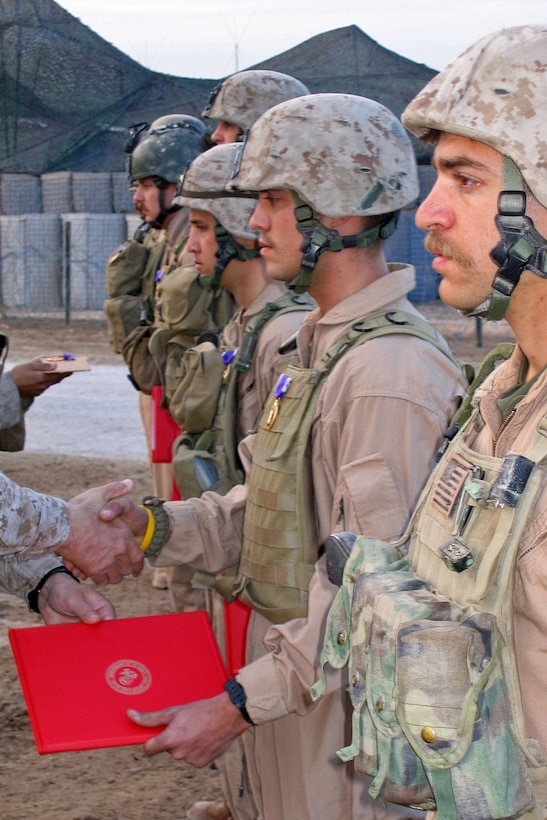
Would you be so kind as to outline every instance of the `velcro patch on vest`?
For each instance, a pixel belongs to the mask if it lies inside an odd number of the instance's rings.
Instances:
[[[437,510],[446,518],[450,517],[459,494],[474,465],[469,461],[458,454],[453,454],[438,479],[431,498],[431,504]]]

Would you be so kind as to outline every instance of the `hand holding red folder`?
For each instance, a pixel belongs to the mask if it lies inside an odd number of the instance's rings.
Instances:
[[[144,745],[145,753],[150,756],[166,750],[175,760],[182,760],[198,768],[204,767],[226,750],[233,740],[250,727],[237,708],[231,702],[227,694],[223,693],[215,697],[153,712],[138,712],[132,709],[128,710],[127,715],[141,727],[166,727],[161,733],[150,738]]]
[[[8,634],[16,662],[37,748],[40,753],[60,752],[143,743],[160,731],[151,720],[148,726],[139,726],[128,718],[128,709],[164,715],[165,711],[155,712],[165,703],[186,703],[201,699],[197,705],[214,703],[226,677],[218,648],[206,612],[199,611],[105,621],[92,625],[80,623],[10,629]]]
[[[96,623],[102,620],[112,620],[115,616],[115,610],[112,604],[93,587],[78,584],[68,574],[60,573],[50,575],[38,594],[38,608],[45,623],[49,625],[78,621],[88,624]]]

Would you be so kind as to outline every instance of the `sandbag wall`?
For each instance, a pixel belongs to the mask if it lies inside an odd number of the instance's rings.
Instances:
[[[0,304],[5,308],[27,308],[33,310],[45,310],[65,307],[68,299],[70,308],[80,310],[100,310],[106,297],[105,268],[108,257],[135,229],[140,220],[135,213],[125,173],[81,173],[60,172],[35,176],[24,174],[0,174]]]
[[[140,220],[135,214],[126,173],[109,173],[57,172],[35,176],[27,174],[0,174],[0,306],[4,308],[43,310],[67,307],[78,310],[101,310],[106,295],[105,268],[108,257],[129,236],[133,234]],[[437,298],[438,276],[431,267],[431,255],[424,250],[424,233],[416,228],[414,222],[416,208],[429,191],[434,181],[434,170],[429,166],[420,166],[420,195],[418,200],[400,214],[397,231],[386,241],[386,256],[390,262],[409,262],[416,267],[416,287],[411,294],[412,302],[421,303]]]

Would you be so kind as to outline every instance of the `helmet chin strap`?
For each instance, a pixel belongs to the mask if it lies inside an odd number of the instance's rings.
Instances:
[[[167,216],[179,210],[181,206],[178,204],[173,204],[168,208],[165,207],[164,196],[165,189],[168,183],[160,177],[154,177],[154,182],[159,192],[159,201],[160,211],[155,220],[149,222],[150,226],[157,229],[161,228]]]
[[[473,309],[461,312],[465,315],[479,317],[495,321],[504,318],[512,294],[520,279],[522,273],[525,269],[530,270],[543,278],[547,278],[547,242],[536,229],[531,219],[525,215],[526,207],[526,195],[522,176],[516,165],[507,157],[503,157],[503,187],[498,200],[498,213],[496,223],[501,239],[491,253],[491,257],[499,267],[493,282],[493,291],[483,302]]]
[[[342,237],[337,231],[325,227],[314,215],[312,208],[301,199],[296,192],[290,191],[295,204],[295,214],[298,229],[303,237],[303,242],[300,248],[304,255],[298,275],[288,284],[288,288],[298,293],[302,293],[308,290],[311,284],[312,275],[320,255],[325,251],[338,252],[346,248],[359,247],[365,248],[371,246],[377,239],[387,239],[394,231],[397,225],[398,213],[390,214],[384,222],[360,233]]]
[[[215,292],[219,289],[223,272],[232,259],[236,259],[240,261],[246,261],[260,256],[260,250],[258,247],[252,248],[246,248],[242,245],[215,219],[215,237],[218,245],[218,249],[216,253],[217,261],[211,276],[202,277],[202,281],[207,287]]]

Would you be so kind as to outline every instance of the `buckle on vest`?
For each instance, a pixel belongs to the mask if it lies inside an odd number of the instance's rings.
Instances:
[[[439,548],[440,555],[449,570],[460,573],[473,566],[474,562],[473,556],[468,546],[460,539],[456,537]]]

